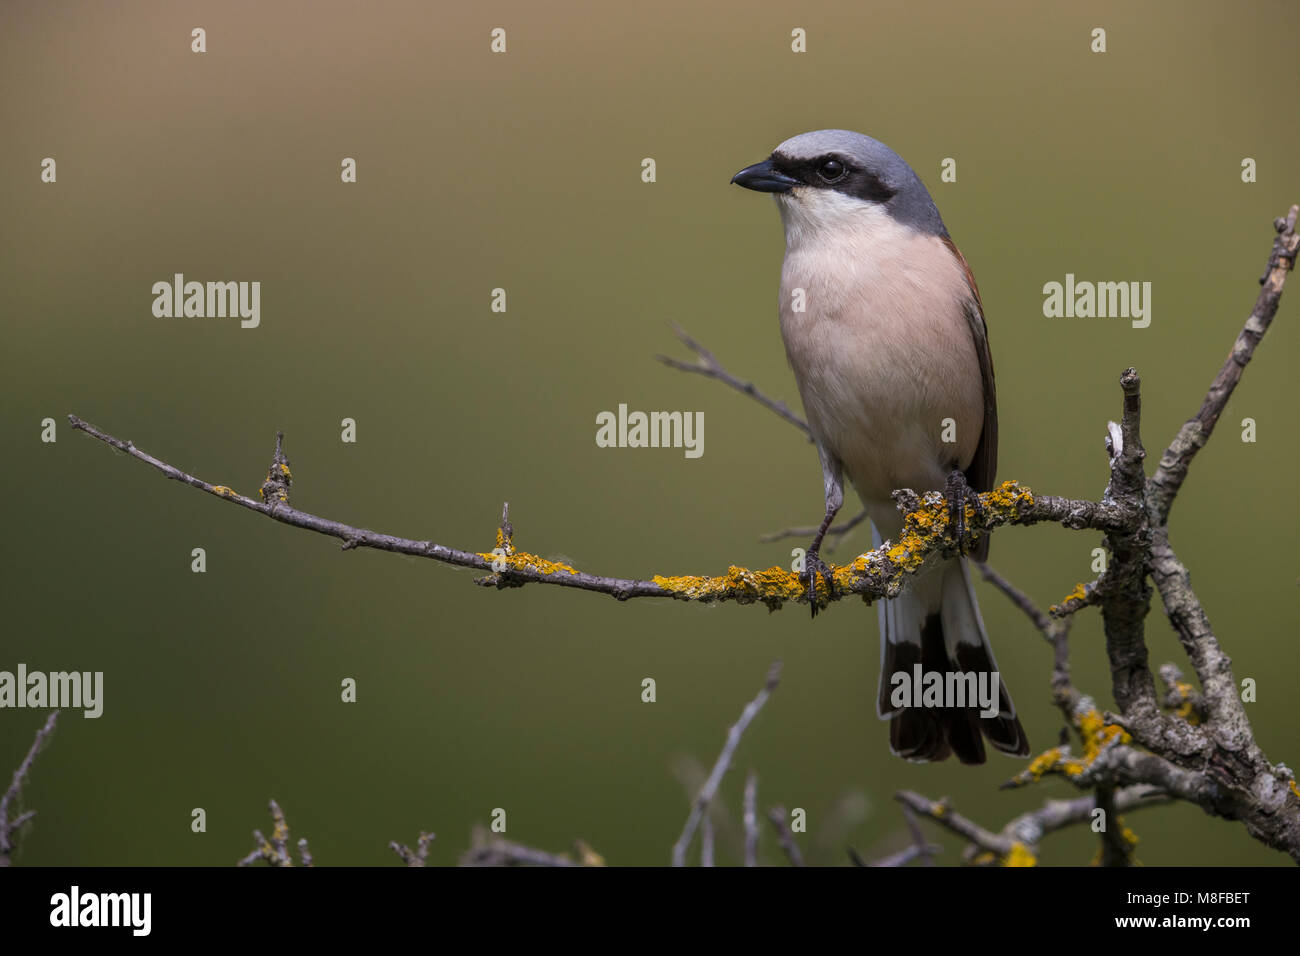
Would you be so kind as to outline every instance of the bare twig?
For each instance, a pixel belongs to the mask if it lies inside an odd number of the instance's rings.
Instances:
[[[988,564],[981,562],[975,562],[983,577],[1006,595],[1008,599],[1028,617],[1050,642],[1054,623],[1048,615],[1038,608],[1028,596]]]
[[[770,809],[767,816],[770,823],[778,837],[778,844],[793,867],[804,867],[804,859],[786,819],[788,815],[786,808],[782,806],[777,806]]]
[[[698,356],[698,360],[692,364],[663,355],[655,356],[662,363],[678,370],[698,374],[721,381],[730,387],[752,398],[810,436],[809,428],[806,422],[783,402],[767,397],[751,383],[740,380],[725,369],[712,353],[691,337],[677,324],[673,323],[674,334]]]
[[[604,861],[584,844],[578,843],[579,859],[575,860],[566,854],[554,854],[507,840],[478,828],[475,832],[472,847],[461,856],[460,865],[473,867],[526,866],[564,868],[583,866],[602,866]]]
[[[418,836],[417,847],[414,852],[407,846],[391,840],[389,846],[403,861],[409,867],[423,867],[427,865],[427,860],[430,848],[435,838],[435,834],[421,831]]]
[[[847,521],[833,525],[825,534],[824,553],[830,553],[843,537],[867,519],[868,513],[864,510]],[[780,540],[792,538],[804,540],[812,538],[820,528],[814,526],[784,528],[778,531],[761,534],[759,539],[761,543],[770,543]]]
[[[1213,381],[1197,414],[1185,423],[1162,456],[1157,472],[1151,479],[1152,506],[1157,520],[1163,523],[1167,518],[1174,499],[1186,477],[1191,460],[1206,443],[1255,350],[1276,314],[1288,273],[1294,269],[1300,238],[1296,233],[1297,216],[1300,212],[1300,206],[1292,205],[1285,217],[1275,220],[1276,237],[1256,302],[1228,357]]]
[[[43,726],[38,730],[31,746],[13,776],[9,786],[0,798],[0,867],[7,867],[16,845],[15,835],[23,825],[35,816],[36,811],[30,810],[10,818],[10,807],[20,799],[23,786],[29,776],[36,757],[54,731],[60,711],[55,709],[49,715]]]
[[[759,835],[759,829],[757,821],[757,775],[752,769],[748,775],[744,791],[743,816],[743,821],[745,833],[744,852],[744,866],[749,867],[757,867],[757,854]]]
[[[700,823],[701,843],[701,867],[714,867],[714,830],[712,821],[707,811],[703,816]]]
[[[855,853],[850,854],[856,865],[877,868],[896,868],[905,866],[917,859],[922,859],[927,866],[935,866],[933,857],[942,851],[942,847],[936,844],[923,842],[907,846],[901,850],[872,861],[865,861]]]
[[[912,840],[911,844],[898,851],[871,861],[864,860],[852,847],[848,848],[850,858],[855,866],[881,868],[894,868],[906,866],[914,860],[921,859],[926,866],[935,866],[934,857],[942,851],[942,847],[928,842],[913,810],[905,802],[901,808]]]
[[[673,848],[672,859],[673,866],[684,866],[686,853],[702,818],[707,812],[726,772],[730,765],[744,733],[780,682],[781,664],[778,660],[771,666],[764,685],[753,700],[745,707],[736,723],[729,729],[724,746],[712,770],[694,801],[682,833]]]
[[[915,813],[910,807],[903,806],[902,811],[909,830],[912,836],[914,849],[930,851],[921,853],[927,866],[934,866],[933,855],[937,853],[939,849],[928,844]]]

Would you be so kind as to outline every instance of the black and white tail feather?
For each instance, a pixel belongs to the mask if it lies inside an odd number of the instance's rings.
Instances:
[[[983,737],[998,751],[1017,756],[1029,754],[1029,743],[999,672],[997,716],[982,717],[979,705],[963,707],[894,706],[891,701],[894,673],[903,672],[911,678],[918,663],[924,673],[947,674],[954,671],[979,675],[998,672],[996,661],[978,608],[966,559],[957,557],[924,573],[901,595],[878,603],[882,650],[877,715],[890,721],[890,747],[894,754],[915,761],[941,761],[954,753],[963,764],[984,764],[986,757]],[[873,525],[875,547],[883,542]]]

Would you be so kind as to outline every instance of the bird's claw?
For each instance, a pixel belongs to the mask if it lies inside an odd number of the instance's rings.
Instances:
[[[833,591],[834,581],[830,567],[821,560],[818,551],[811,550],[806,553],[805,560],[805,573],[808,597],[811,610],[811,616],[815,618],[819,609],[819,599],[817,591],[817,583],[819,576],[825,580],[828,592]]]
[[[965,511],[968,502],[976,518],[983,519],[984,509],[977,492],[969,486],[963,473],[959,470],[954,470],[949,476],[945,490],[949,511],[949,531],[958,548],[960,554],[964,556],[968,553],[969,545],[967,538],[968,530]]]

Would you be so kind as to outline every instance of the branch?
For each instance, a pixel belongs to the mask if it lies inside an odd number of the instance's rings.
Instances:
[[[724,746],[711,772],[697,795],[681,835],[673,848],[672,865],[676,867],[684,866],[686,853],[703,816],[707,811],[734,756],[736,750],[745,731],[756,716],[780,681],[781,664],[778,660],[771,666],[764,685],[753,700],[745,707],[736,723],[729,729]]]
[[[1162,456],[1157,472],[1151,480],[1152,504],[1156,518],[1162,523],[1166,521],[1174,499],[1184,482],[1191,460],[1206,443],[1255,350],[1276,315],[1288,272],[1294,269],[1300,238],[1295,232],[1300,206],[1292,205],[1285,218],[1275,219],[1274,226],[1277,234],[1256,302],[1228,357],[1213,381],[1197,414],[1185,423]]]
[[[867,512],[863,510],[848,521],[834,525],[825,532],[825,540],[830,543],[822,548],[826,554],[834,551],[831,545],[835,544],[853,529],[866,520],[868,516]],[[788,528],[762,534],[759,538],[760,543],[770,543],[780,540],[791,538],[807,540],[813,537],[820,528],[813,526],[801,526]]]
[[[604,860],[582,841],[575,841],[576,860],[565,854],[554,854],[490,835],[480,827],[475,830],[472,847],[461,856],[460,866],[471,867],[530,866],[539,867],[564,868],[592,866],[604,866]]]
[[[293,508],[289,503],[290,473],[282,451],[282,435],[277,441],[277,454],[257,501],[189,474],[71,414],[68,418],[74,428],[147,464],[172,479],[279,522],[343,540],[343,549],[370,548],[491,572],[476,583],[499,588],[516,587],[528,583],[549,584],[607,594],[621,600],[651,597],[710,603],[761,603],[774,610],[788,603],[808,603],[807,586],[798,573],[777,566],[759,571],[734,566],[721,576],[656,576],[649,581],[594,575],[513,547],[513,529],[506,519],[498,530],[495,551],[473,552],[356,527]],[[906,576],[916,574],[930,559],[956,554],[959,546],[948,533],[947,503],[937,491],[920,498],[909,492],[901,497],[912,505],[899,542],[865,553],[846,565],[833,568],[833,591],[819,581],[818,602],[823,606],[854,594],[869,600],[895,595]],[[1106,530],[1131,526],[1136,516],[1113,504],[1034,495],[1029,489],[1007,481],[999,488],[980,496],[984,512],[977,515],[968,507],[967,524],[972,534],[985,533],[1000,525],[1057,522],[1067,527]]]
[[[768,813],[768,819],[778,838],[778,844],[793,867],[801,867],[805,866],[802,854],[786,821],[787,811],[784,806],[777,806],[770,809]]]
[[[754,399],[786,421],[798,428],[811,438],[810,429],[806,422],[784,403],[768,397],[758,390],[753,383],[742,381],[731,374],[721,365],[713,354],[690,336],[677,324],[673,323],[674,332],[681,341],[697,354],[698,360],[692,364],[662,355],[655,356],[659,361],[672,368],[713,378]]]
[[[285,814],[273,798],[269,803],[269,808],[274,824],[273,832],[269,840],[259,829],[252,832],[257,847],[236,864],[241,867],[250,866],[261,860],[274,867],[293,867],[294,863],[289,848],[290,831]],[[298,841],[300,865],[307,867],[314,866],[314,861],[309,851],[307,839],[303,838]]]
[[[935,866],[934,856],[942,852],[942,847],[936,844],[929,843],[926,839],[915,814],[910,807],[904,804],[901,809],[912,839],[912,844],[897,852],[873,861],[865,861],[853,848],[849,848],[850,860],[857,866],[879,868],[893,868],[905,866],[916,859],[922,859],[925,866]]]
[[[390,841],[389,846],[403,861],[409,867],[425,867],[431,845],[435,838],[435,834],[421,831],[418,836],[417,847],[414,852],[408,847],[395,841]]]
[[[13,775],[11,783],[0,799],[0,867],[10,866],[10,857],[16,845],[15,835],[22,826],[36,815],[36,811],[32,810],[20,814],[14,818],[10,818],[10,805],[20,799],[23,786],[29,776],[37,754],[53,733],[60,711],[53,710],[42,727],[37,731],[35,738],[26,755]]]
[[[745,834],[744,847],[744,866],[749,867],[757,867],[757,851],[759,836],[756,807],[757,803],[757,774],[751,770],[747,778],[743,799],[743,822]]]
[[[904,806],[928,818],[968,841],[966,861],[981,864],[999,863],[1005,866],[1036,866],[1040,843],[1048,834],[1079,823],[1091,822],[1097,802],[1093,795],[1067,800],[1048,800],[1041,807],[1015,817],[996,834],[956,812],[947,800],[935,801],[911,791],[900,791],[895,796]],[[1126,835],[1117,814],[1169,802],[1170,796],[1151,786],[1135,786],[1116,791],[1112,800],[1114,812],[1107,815],[1105,827],[1128,841],[1136,839]]]

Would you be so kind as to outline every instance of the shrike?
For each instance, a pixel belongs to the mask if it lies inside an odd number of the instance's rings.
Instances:
[[[786,248],[781,276],[779,316],[783,340],[822,464],[826,514],[806,556],[810,590],[827,570],[817,552],[843,500],[842,476],[846,473],[866,507],[876,543],[898,536],[903,521],[890,496],[895,489],[946,490],[959,537],[968,495],[992,488],[997,456],[997,418],[993,371],[980,297],[969,267],[952,240],[928,191],[904,160],[885,145],[864,135],[844,130],[821,130],[796,136],[779,145],[767,160],[739,171],[731,182],[775,196],[784,227]],[[956,674],[988,677],[998,672],[963,557],[955,557],[920,574],[900,596],[879,603],[882,652],[877,714],[890,722],[891,750],[912,760],[943,760],[953,753],[964,763],[985,762],[981,732],[998,751],[1025,756],[1030,748],[1008,692],[998,678],[996,703],[985,710],[969,698],[955,707]],[[915,676],[941,674],[948,695],[923,701]],[[979,560],[988,556],[987,534],[973,548]],[[897,690],[906,683],[915,692],[900,699]]]

